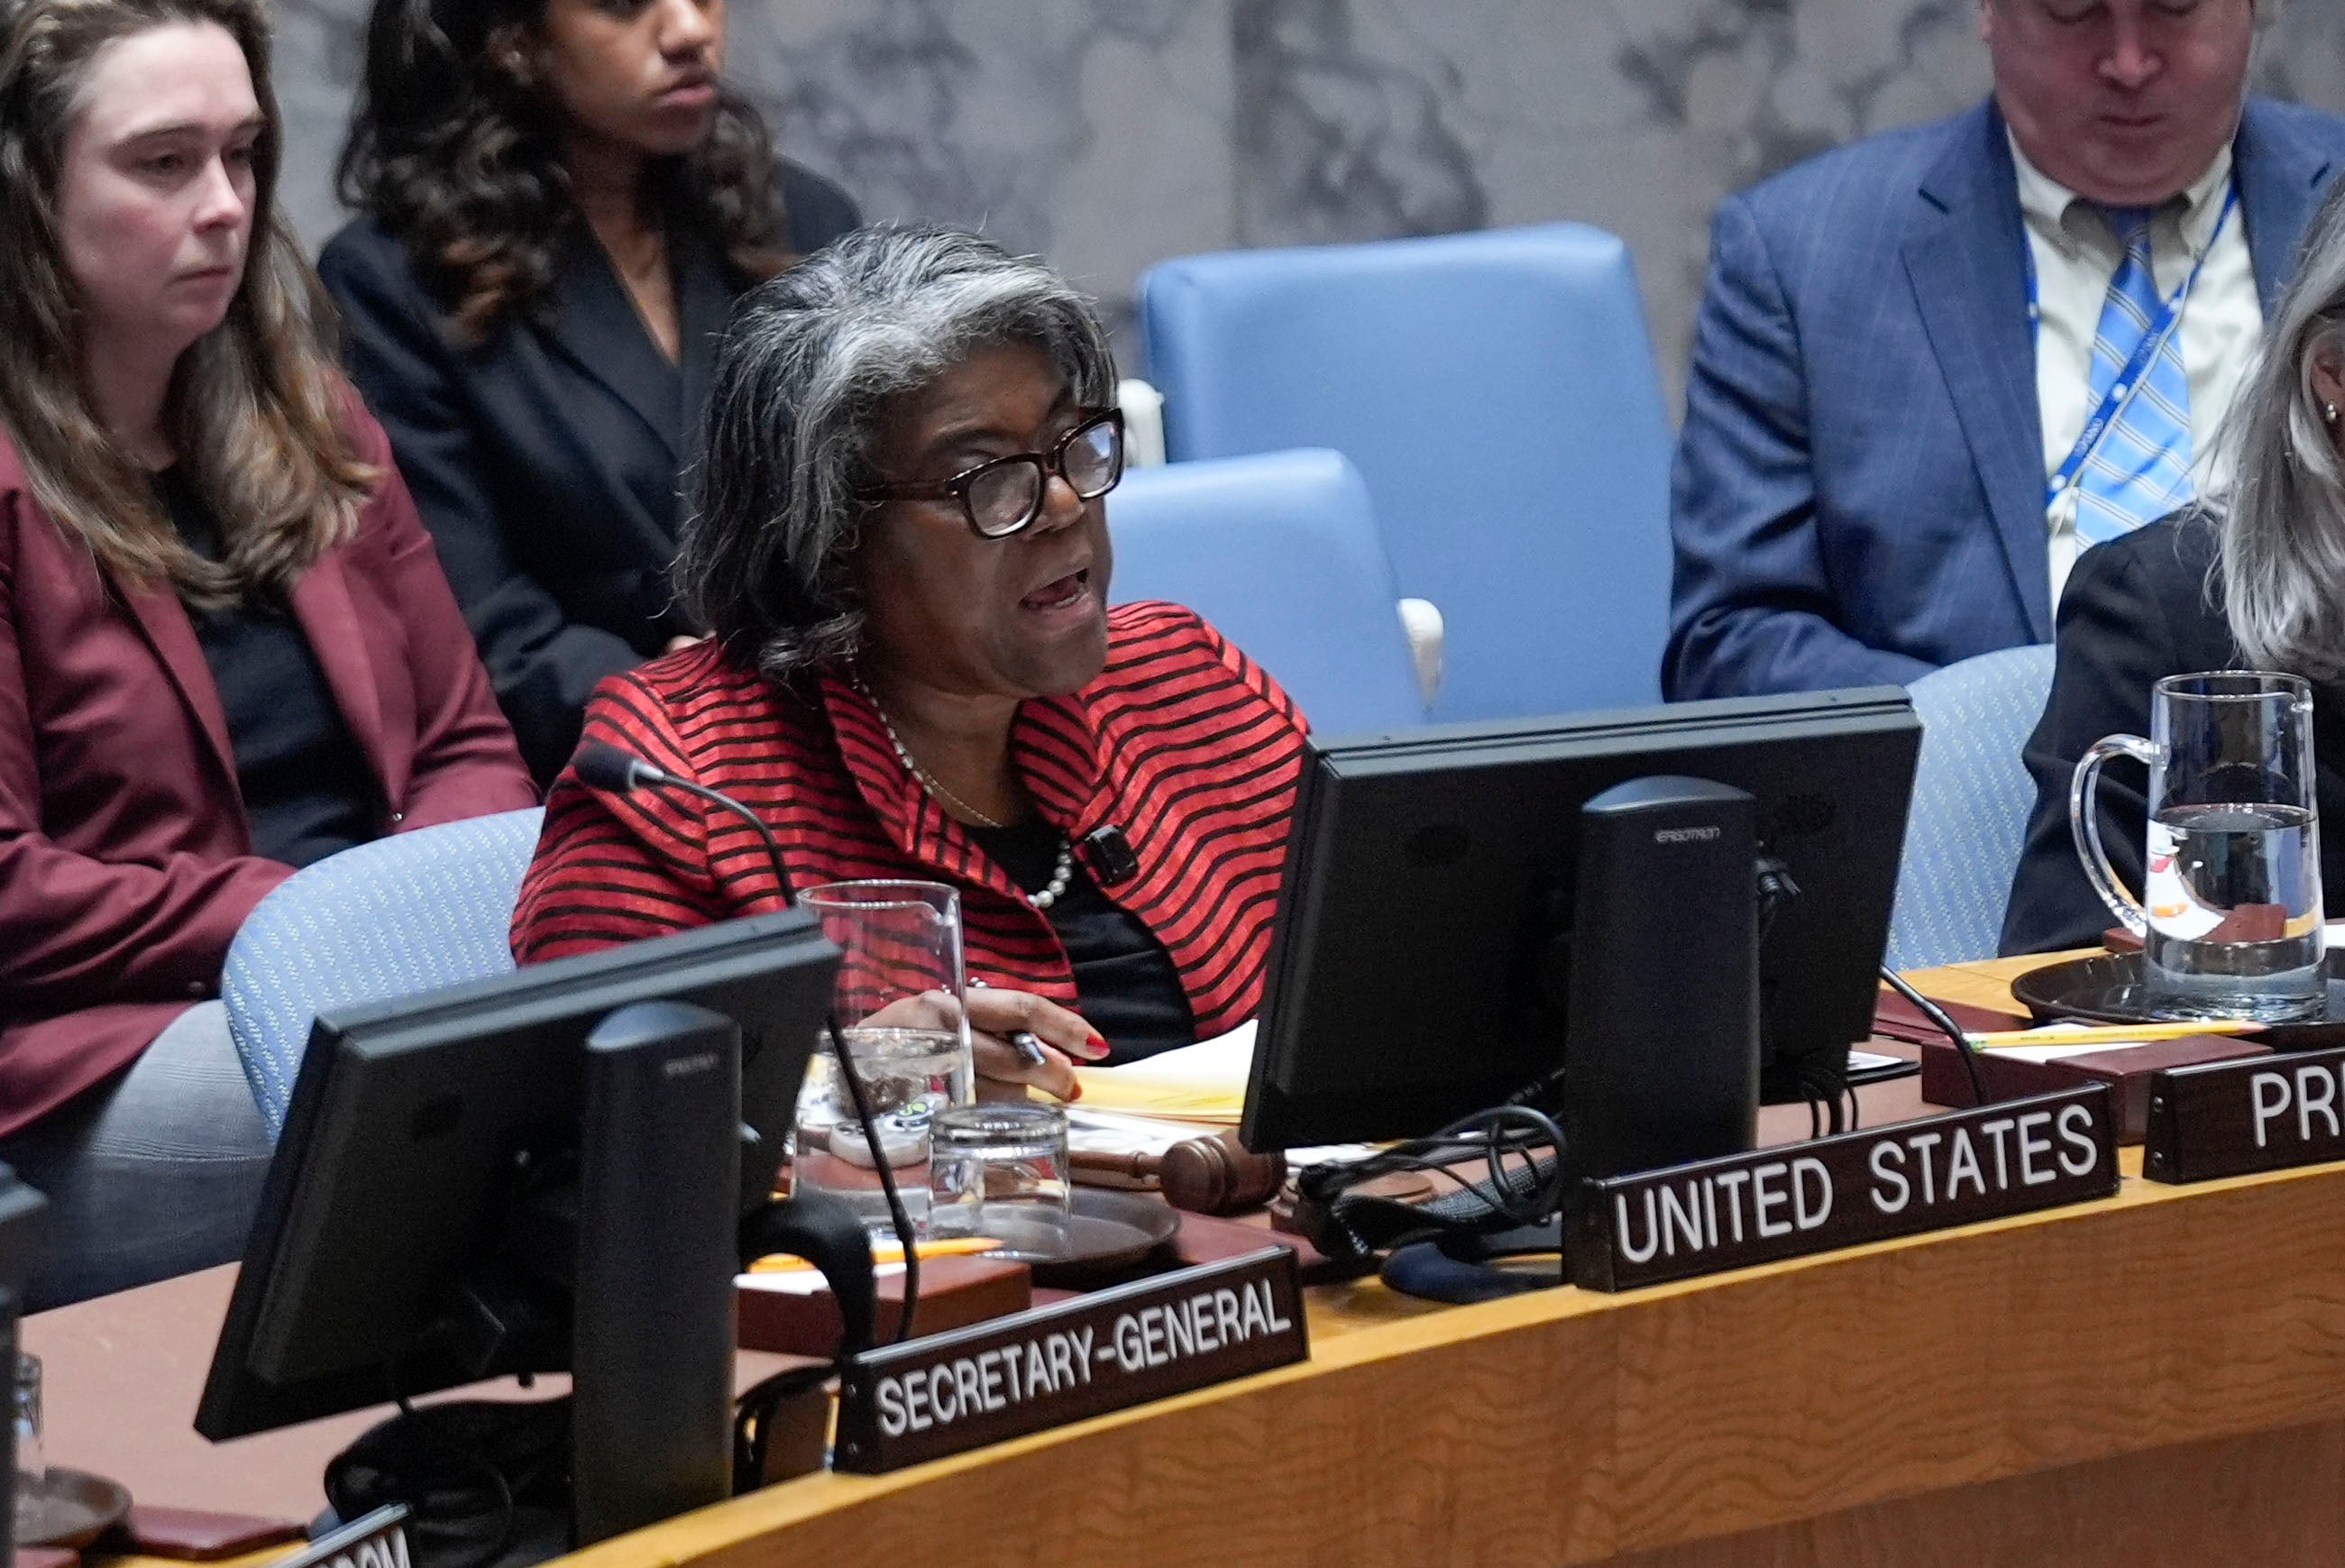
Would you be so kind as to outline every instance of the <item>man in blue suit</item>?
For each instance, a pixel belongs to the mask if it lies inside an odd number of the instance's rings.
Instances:
[[[1663,687],[1672,699],[1903,682],[1968,656],[2051,638],[2059,588],[2076,553],[2220,484],[2217,431],[2323,186],[2345,163],[2345,118],[2245,96],[2256,0],[1978,0],[1995,82],[1991,100],[1949,121],[1877,136],[1822,156],[1724,202],[1717,215],[1673,484],[1675,576]]]

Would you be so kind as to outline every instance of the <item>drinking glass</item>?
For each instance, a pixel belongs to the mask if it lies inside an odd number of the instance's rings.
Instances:
[[[43,1448],[42,1363],[36,1356],[22,1351],[15,1353],[12,1391],[12,1410],[14,1429],[14,1458],[12,1539],[19,1544],[41,1539],[46,1531],[46,1470]]]
[[[929,1220],[930,1125],[937,1112],[974,1099],[973,1062],[966,1012],[959,904],[957,891],[941,884],[905,880],[826,883],[804,890],[798,901],[817,915],[824,934],[843,954],[834,997],[834,1015],[869,1098],[874,1125],[868,1133],[828,1043],[812,1057],[799,1096],[795,1131],[793,1181],[837,1196],[855,1208],[878,1237],[892,1236],[889,1213],[870,1145],[874,1131],[915,1228],[925,1234]]]
[[[2069,795],[2072,831],[2086,871],[2115,916],[2145,944],[2145,978],[2158,1017],[2217,1016],[2273,1021],[2303,1016],[2323,1006],[2323,921],[2310,689],[2307,680],[2286,674],[2230,671],[2169,676],[2153,686],[2150,738],[2114,734],[2093,744],[2076,765]],[[2149,769],[2143,900],[2138,902],[2116,881],[2101,842],[2096,795],[2101,768],[2116,755],[2136,759]]]
[[[1001,1242],[994,1255],[1030,1261],[1063,1257],[1071,1205],[1068,1122],[1060,1108],[1038,1103],[1011,1101],[956,1107],[939,1113],[932,1123],[932,1227],[939,1235],[985,1236]]]

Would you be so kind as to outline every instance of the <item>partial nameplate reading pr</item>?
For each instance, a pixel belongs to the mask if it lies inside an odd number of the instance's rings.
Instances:
[[[1278,1246],[1227,1261],[1192,1268],[929,1338],[869,1351],[854,1359],[841,1390],[834,1468],[873,1474],[1306,1359],[1308,1349],[1294,1252]]]
[[[2179,1184],[2345,1159],[2345,1049],[2278,1054],[2161,1071],[2151,1078],[2142,1173],[2148,1180]]]
[[[1718,1159],[1587,1183],[1568,1247],[1575,1284],[1617,1291],[2110,1196],[2118,1188],[2113,1105],[2107,1084],[2096,1084]]]

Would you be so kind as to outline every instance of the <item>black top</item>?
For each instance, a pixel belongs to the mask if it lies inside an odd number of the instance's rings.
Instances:
[[[280,593],[259,592],[236,609],[189,612],[224,710],[255,855],[298,868],[374,838],[381,788],[330,690],[313,650]],[[177,466],[154,476],[155,492],[182,538],[198,554],[217,561],[223,545],[216,517],[185,474]]]
[[[458,341],[442,299],[418,278],[401,241],[371,217],[350,224],[325,247],[318,270],[341,311],[349,372],[391,440],[399,467],[429,529],[523,756],[543,786],[575,748],[584,700],[602,677],[658,654],[673,636],[698,631],[675,605],[668,579],[679,524],[678,477],[697,442],[719,335],[747,280],[731,268],[710,236],[689,228],[675,231],[670,258],[678,303],[680,362],[662,354],[599,244],[578,224],[560,249],[553,294],[541,310],[511,313],[480,343]],[[856,209],[838,186],[786,161],[777,173],[791,249],[809,252],[857,224]]]
[[[2091,888],[2075,849],[2066,806],[2075,762],[2094,741],[2115,732],[2148,736],[2152,683],[2165,676],[2244,666],[2222,609],[2216,525],[2203,512],[2162,520],[2085,553],[2068,579],[2059,610],[2056,672],[2046,708],[2023,755],[2039,788],[2005,923],[2000,950],[2013,953],[2094,946],[2117,920]],[[2329,914],[2345,913],[2345,689],[2316,686],[2313,696],[2316,788],[2320,813],[2331,830],[2322,836],[2321,873]],[[2119,757],[2105,766],[2098,793],[2103,840],[2115,871],[2137,894],[2142,888],[2147,777],[2141,765]]]
[[[1077,858],[1069,885],[1044,913],[1067,952],[1078,993],[1078,1011],[1111,1047],[1106,1064],[1122,1064],[1195,1043],[1194,1024],[1188,999],[1169,953],[1147,928],[1105,896]],[[1059,830],[1038,819],[1000,829],[969,827],[969,834],[1021,890],[1036,893],[1051,883],[1061,840]]]

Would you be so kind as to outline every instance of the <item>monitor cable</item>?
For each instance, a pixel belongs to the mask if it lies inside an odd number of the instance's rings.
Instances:
[[[1561,1131],[1552,1118],[1533,1105],[1518,1102],[1475,1113],[1423,1139],[1413,1140],[1358,1159],[1326,1163],[1306,1168],[1297,1176],[1296,1227],[1329,1258],[1346,1264],[1365,1264],[1378,1252],[1416,1241],[1523,1229],[1543,1225],[1562,1210],[1567,1180]],[[1397,1173],[1419,1173],[1455,1184],[1457,1190],[1424,1205],[1374,1196],[1359,1189]],[[1487,1174],[1482,1182],[1469,1181],[1453,1167],[1479,1156]]]
[[[1978,1051],[1965,1032],[1936,1003],[1884,964],[1880,971],[1884,981],[1936,1028],[1947,1036],[1964,1067],[1974,1095],[1974,1103],[1982,1106],[1991,1103],[1978,1063]]]
[[[1788,1061],[1789,1085],[1808,1106],[1811,1114],[1811,1139],[1837,1134],[1855,1126],[1855,1100],[1843,1066],[1820,1054]],[[1802,891],[1787,862],[1771,853],[1761,852],[1754,861],[1759,942],[1763,946],[1784,912],[1801,897]]]

